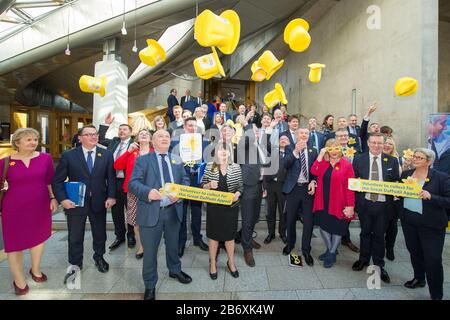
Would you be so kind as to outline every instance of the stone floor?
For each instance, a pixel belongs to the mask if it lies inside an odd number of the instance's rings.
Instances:
[[[169,277],[165,262],[164,245],[161,245],[158,257],[159,279],[157,287],[157,299],[201,299],[234,300],[247,299],[256,300],[273,299],[294,300],[315,299],[349,300],[356,299],[393,300],[402,299],[429,299],[428,288],[410,290],[403,287],[405,281],[412,279],[412,270],[402,233],[400,228],[395,252],[396,258],[394,262],[386,261],[386,268],[391,278],[391,285],[381,284],[381,290],[368,290],[366,284],[369,274],[351,271],[351,266],[358,256],[345,247],[340,247],[336,265],[330,269],[325,269],[317,258],[325,249],[320,237],[314,237],[312,241],[312,254],[315,260],[314,267],[305,266],[301,268],[288,266],[287,258],[281,254],[283,243],[278,238],[268,245],[263,245],[260,250],[255,250],[256,267],[250,268],[245,265],[241,246],[236,246],[236,263],[241,276],[237,279],[231,277],[226,267],[226,256],[223,252],[219,257],[218,270],[218,280],[212,281],[209,277],[207,253],[196,247],[188,246],[182,259],[182,269],[193,277],[193,283],[186,285],[181,284]],[[141,299],[144,288],[141,275],[142,271],[142,262],[135,259],[134,250],[130,250],[123,245],[114,251],[105,253],[105,259],[111,265],[108,273],[102,274],[97,271],[92,260],[92,238],[90,232],[86,232],[84,267],[81,276],[81,290],[69,290],[62,284],[67,266],[67,231],[56,231],[48,241],[42,261],[42,269],[49,277],[48,283],[36,284],[27,276],[30,292],[21,299]],[[14,294],[11,275],[6,260],[0,262],[0,300],[18,299]],[[445,299],[450,299],[450,243],[448,238],[443,253],[445,275],[444,294]],[[264,224],[259,223],[257,241],[262,244],[266,234]],[[350,228],[355,245],[359,243],[359,228]],[[29,254],[25,254],[25,270],[29,270],[30,266]],[[108,231],[108,246],[114,238],[113,232]],[[319,235],[318,229],[314,233]]]

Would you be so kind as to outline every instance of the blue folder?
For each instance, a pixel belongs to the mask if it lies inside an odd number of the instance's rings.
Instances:
[[[64,185],[65,189],[68,199],[72,201],[75,205],[79,207],[83,207],[85,198],[86,186],[84,183],[80,182],[64,182]]]

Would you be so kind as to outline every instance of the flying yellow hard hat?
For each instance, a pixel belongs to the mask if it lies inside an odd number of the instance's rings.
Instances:
[[[206,47],[217,47],[223,54],[232,54],[235,50],[239,42],[240,36],[240,20],[238,14],[232,10],[226,10],[219,16],[208,10],[204,10],[196,19],[194,26],[194,37],[201,46]]]
[[[324,64],[316,63],[314,63],[307,66],[310,67],[309,78],[310,81],[314,83],[316,83],[320,82],[322,73],[322,69],[326,67]]]
[[[218,74],[222,75],[224,78],[225,73],[222,65],[218,56],[216,49],[212,46],[212,53],[210,54],[204,55],[195,59],[193,63],[195,71],[198,77],[205,80],[209,79],[213,77]]]
[[[79,82],[79,86],[82,92],[93,93],[98,93],[102,98],[105,94],[105,90],[107,78],[106,76],[103,76],[99,78],[86,75],[84,75],[80,77]]]
[[[284,60],[279,61],[271,51],[266,50],[260,57],[257,61],[253,63],[251,68],[252,74],[252,81],[258,81],[269,80],[273,75],[275,73],[283,66]]]
[[[395,94],[398,96],[410,96],[417,92],[418,88],[418,82],[416,79],[409,77],[404,77],[396,81],[394,88]]]
[[[284,91],[281,85],[282,84],[276,83],[275,85],[275,89],[271,91],[264,96],[264,102],[269,109],[273,108],[275,106],[279,103],[287,104],[288,102]]]
[[[309,30],[309,25],[307,21],[299,18],[300,19],[295,19],[289,22],[284,31],[284,42],[289,45],[290,49],[296,52],[302,52],[306,50],[309,46],[311,42],[311,37],[308,32]]]
[[[153,67],[157,65],[159,63],[166,60],[166,52],[158,42],[152,39],[147,39],[147,47],[141,50],[140,49],[139,56],[141,62],[145,64]]]

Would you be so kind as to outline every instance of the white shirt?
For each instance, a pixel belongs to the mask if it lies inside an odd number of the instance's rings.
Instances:
[[[377,160],[376,160],[378,167],[379,174],[379,178],[378,181],[383,181],[382,159],[383,155],[383,154],[381,154],[377,156]],[[372,166],[374,158],[374,154],[373,156],[369,151],[369,165],[370,163],[369,172],[369,180],[371,180],[372,174]],[[386,199],[385,195],[379,194],[378,197],[378,201],[380,202],[384,202],[387,200]],[[365,199],[370,200],[370,193],[366,193],[365,198]]]
[[[91,158],[92,156],[93,166],[95,165],[96,153],[96,147],[95,147],[91,150],[87,149],[84,147],[82,147],[83,152],[85,160],[86,160],[86,164],[87,163],[88,153],[90,151],[92,151]]]
[[[203,120],[198,120],[197,118],[196,123],[197,121],[197,126],[200,131],[200,132],[203,136],[205,133],[205,126]]]
[[[113,159],[116,160],[127,151],[129,142],[130,142],[131,138],[126,139],[128,140],[122,141],[117,145],[117,146],[113,156]],[[125,177],[124,172],[123,170],[117,170],[116,173],[116,177],[119,178],[123,178]],[[122,147],[121,149],[121,145],[122,143]],[[120,155],[119,153],[120,150]]]
[[[297,143],[297,140],[295,132],[294,132],[290,130],[291,135],[294,142],[295,143]]]
[[[306,172],[306,179],[305,179],[304,175],[302,171],[301,172],[298,178],[298,183],[307,183],[310,181],[308,180],[307,179],[309,178],[308,159],[308,150],[309,149],[305,148],[300,153],[298,157],[293,151],[294,156],[298,159],[300,159],[301,153],[303,152],[305,156],[307,170],[308,172]]]

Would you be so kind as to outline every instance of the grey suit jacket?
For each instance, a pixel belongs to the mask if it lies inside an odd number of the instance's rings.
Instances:
[[[128,188],[130,193],[134,194],[138,198],[136,222],[139,226],[151,227],[157,225],[159,218],[160,200],[151,201],[147,198],[152,189],[158,190],[162,187],[161,180],[156,153],[151,153],[137,158],[135,164],[132,175],[129,182]],[[174,182],[175,184],[190,185],[190,179],[185,170],[181,158],[169,153],[169,157],[171,160],[171,164]],[[183,202],[179,202],[175,204],[178,217],[181,223],[183,212]]]

